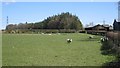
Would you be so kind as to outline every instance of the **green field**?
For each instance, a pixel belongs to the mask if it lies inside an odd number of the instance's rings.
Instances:
[[[114,59],[113,56],[103,55],[101,54],[100,47],[101,47],[101,43],[99,42],[100,36],[94,36],[93,40],[88,38],[89,35],[87,34],[73,33],[69,34],[65,33],[67,34],[54,34],[50,35],[38,34],[3,34],[2,37],[2,62],[3,66],[100,66],[104,63],[112,61]],[[67,37],[68,38],[72,38],[73,40],[73,42],[69,44],[69,43],[66,42]]]

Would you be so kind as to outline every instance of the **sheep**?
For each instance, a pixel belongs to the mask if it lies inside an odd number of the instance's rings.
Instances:
[[[100,41],[103,42],[105,41],[104,38],[101,38]]]
[[[104,37],[100,39],[101,43],[105,41],[105,38]]]
[[[94,36],[89,36],[89,39],[92,39],[93,37]]]
[[[40,33],[43,34],[45,33]]]
[[[47,35],[51,35],[53,34],[49,34]]]
[[[72,39],[67,39],[67,43],[71,43],[72,41]]]
[[[105,36],[100,39],[101,42],[108,41],[108,38]]]

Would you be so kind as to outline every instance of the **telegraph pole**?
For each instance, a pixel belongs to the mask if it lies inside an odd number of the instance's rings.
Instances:
[[[9,23],[8,15],[6,20],[7,22],[7,26]]]
[[[118,3],[118,22],[120,22],[120,0]]]
[[[105,20],[103,20],[103,25],[105,25]]]

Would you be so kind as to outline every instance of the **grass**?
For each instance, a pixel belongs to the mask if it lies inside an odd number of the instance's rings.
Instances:
[[[94,36],[94,38],[90,40],[88,37],[90,35],[86,34],[74,33],[73,34],[69,34],[51,35],[33,34],[3,34],[2,37],[2,65],[5,66],[100,66],[104,63],[112,61],[115,58],[112,56],[102,55],[100,49],[101,45],[99,42],[100,36]],[[72,38],[73,40],[73,42],[69,44],[66,41],[67,38]]]

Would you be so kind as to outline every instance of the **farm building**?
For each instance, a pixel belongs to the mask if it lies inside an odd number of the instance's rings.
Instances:
[[[115,31],[120,31],[120,22],[118,22],[117,23],[116,18],[113,23],[114,32]]]
[[[96,25],[92,27],[85,28],[86,32],[92,34],[105,34],[106,31],[111,31],[112,30],[112,26],[107,25],[103,25],[97,24],[99,25]]]

